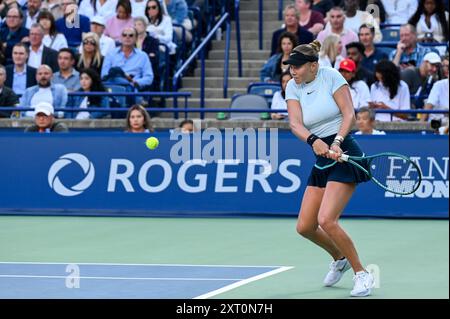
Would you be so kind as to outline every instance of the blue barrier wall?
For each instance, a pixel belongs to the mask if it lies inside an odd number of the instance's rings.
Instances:
[[[131,134],[107,132],[92,132],[61,134],[28,134],[4,132],[0,137],[0,163],[2,170],[0,177],[0,214],[38,214],[148,216],[297,215],[301,199],[314,158],[308,145],[298,140],[288,131],[260,133],[257,140],[230,131],[226,133],[215,130],[206,135],[172,135],[168,132],[159,132],[152,134],[160,139],[160,146],[152,151],[145,147],[146,134]],[[344,216],[359,216],[448,218],[448,159],[448,138],[444,136],[395,134],[384,136],[359,136],[355,137],[367,155],[391,150],[416,158],[423,172],[424,180],[420,189],[411,197],[393,197],[371,182],[360,185],[345,211]],[[180,155],[186,155],[187,148],[190,154],[184,160],[201,158],[205,161],[183,161]],[[263,163],[272,163],[273,171],[265,169]],[[241,162],[233,162],[236,153],[240,154]],[[252,155],[253,141],[257,147]],[[229,154],[230,148],[235,154]]]

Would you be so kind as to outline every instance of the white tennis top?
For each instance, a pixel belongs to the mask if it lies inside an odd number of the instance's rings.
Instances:
[[[338,89],[344,85],[349,85],[343,77],[337,70],[330,67],[319,67],[318,73],[315,80],[309,83],[296,84],[294,79],[289,80],[286,90],[286,101],[291,100],[295,100],[300,102],[303,118],[303,124],[310,132],[322,138],[338,133],[342,122],[342,115],[340,110],[333,97],[333,95]]]

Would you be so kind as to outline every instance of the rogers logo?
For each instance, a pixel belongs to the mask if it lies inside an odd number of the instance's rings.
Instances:
[[[70,153],[61,156],[57,161],[53,163],[49,170],[48,177],[48,182],[51,188],[59,195],[68,197],[80,195],[82,193],[91,185],[94,179],[95,175],[95,170],[93,165],[88,158],[81,154],[77,153]],[[75,185],[70,187],[66,187],[62,183],[57,175],[64,167],[73,163],[78,164],[82,169],[85,175],[82,181]]]

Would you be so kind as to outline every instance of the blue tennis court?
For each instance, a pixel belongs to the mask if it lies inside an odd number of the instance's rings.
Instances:
[[[163,264],[96,264],[82,263],[78,264],[56,263],[0,263],[0,298],[98,298],[144,298],[201,299],[208,298],[260,279],[291,269],[293,267],[267,266],[185,265]]]

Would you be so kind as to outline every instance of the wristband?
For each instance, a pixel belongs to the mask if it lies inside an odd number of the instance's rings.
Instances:
[[[311,134],[309,137],[308,135],[307,142],[310,146],[312,146],[314,142],[318,139],[320,138],[314,134]]]

